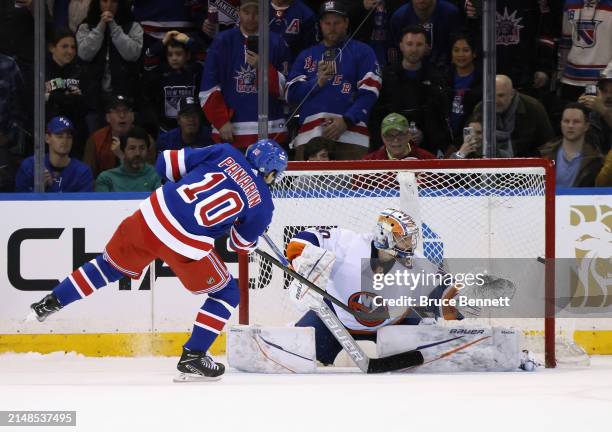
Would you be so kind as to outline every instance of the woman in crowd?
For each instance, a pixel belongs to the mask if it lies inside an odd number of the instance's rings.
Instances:
[[[78,56],[83,61],[87,80],[86,97],[91,114],[87,117],[90,133],[103,125],[101,114],[105,99],[112,93],[121,94],[134,99],[136,93],[139,74],[139,61],[143,44],[143,28],[134,20],[130,10],[128,0],[92,0],[89,7],[87,18],[79,27],[76,35],[78,44]]]
[[[460,34],[454,36],[452,40],[451,59],[452,66],[447,79],[447,99],[450,103],[449,112],[449,118],[455,143],[462,143],[462,131],[475,106],[482,100],[482,71],[480,66],[476,62],[477,57],[476,48],[473,41],[466,35]]]

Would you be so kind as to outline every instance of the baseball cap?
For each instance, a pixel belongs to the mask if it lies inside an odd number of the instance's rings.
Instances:
[[[73,132],[75,128],[70,120],[66,117],[60,116],[56,116],[49,121],[47,125],[47,132],[53,134],[58,134],[62,132],[67,130]]]
[[[383,135],[392,130],[397,130],[403,132],[407,131],[409,128],[409,124],[407,119],[403,115],[396,113],[391,113],[384,118],[381,125],[381,131]]]
[[[106,113],[120,106],[124,106],[133,111],[132,101],[128,98],[122,95],[116,94],[109,97],[106,103]]]
[[[327,1],[323,2],[320,8],[320,12],[319,16],[322,18],[325,14],[330,13],[335,13],[344,17],[348,17],[348,13],[346,8],[343,3],[339,1],[334,0],[332,1]]]
[[[257,0],[241,0],[240,3],[240,7],[253,6],[259,6],[259,1]]]
[[[606,68],[601,72],[599,82],[598,80],[598,85],[601,87],[604,83],[608,81],[612,81],[612,68]]]
[[[180,115],[188,113],[201,113],[201,108],[196,98],[192,97],[182,97],[179,102],[178,107],[178,114]]]

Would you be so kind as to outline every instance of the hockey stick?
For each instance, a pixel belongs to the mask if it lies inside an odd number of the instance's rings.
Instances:
[[[380,373],[406,369],[423,364],[424,360],[421,351],[413,350],[382,358],[369,358],[363,350],[357,343],[337,317],[323,301],[320,301],[318,306],[311,308],[326,326],[345,351],[347,352],[363,373]],[[263,238],[269,245],[282,262],[287,264],[280,268],[290,270],[287,266],[289,263],[271,239],[264,233]],[[310,287],[314,286],[313,290],[319,292],[328,294],[306,279],[302,278],[307,282],[306,285]],[[264,252],[265,255],[261,254],[264,258],[281,263],[268,254]],[[302,276],[293,271],[291,272],[301,277]],[[261,250],[255,250],[259,253]],[[304,283],[300,278],[300,282]],[[347,306],[340,302],[345,307]]]
[[[367,321],[371,321],[384,320],[389,318],[388,312],[383,308],[378,308],[370,312],[364,312],[352,309],[336,298],[284,264],[280,261],[261,249],[255,249],[255,252],[276,266],[289,275],[310,288],[317,293],[342,309],[354,316],[355,318]]]

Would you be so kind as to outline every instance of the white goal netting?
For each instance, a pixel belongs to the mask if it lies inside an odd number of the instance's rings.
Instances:
[[[412,216],[421,227],[420,252],[431,261],[437,263],[449,260],[448,271],[452,273],[453,259],[517,259],[516,263],[530,262],[534,267],[543,266],[535,260],[546,255],[546,174],[544,166],[459,168],[448,161],[427,164],[422,161],[410,161],[403,169],[367,169],[367,163],[351,163],[348,169],[340,164],[328,170],[289,171],[273,189],[275,212],[268,234],[278,246],[284,249],[290,238],[301,230],[314,227],[324,229],[339,227],[359,232],[371,232],[381,209],[390,207],[402,209]],[[289,281],[283,272],[252,254],[249,265],[250,287],[250,322],[265,325],[287,325],[300,317],[287,299],[286,291]],[[491,323],[519,327],[524,330],[526,343],[530,350],[544,353],[544,310],[538,318],[505,319]],[[571,322],[564,328],[558,327],[560,341],[571,337]],[[515,281],[518,289],[531,289],[528,284]],[[264,249],[269,250],[263,241],[259,245]]]

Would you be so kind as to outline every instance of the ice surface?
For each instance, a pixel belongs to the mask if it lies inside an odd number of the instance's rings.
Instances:
[[[317,375],[271,375],[247,374],[231,371],[218,383],[171,383],[177,358],[89,358],[72,354],[10,354],[0,355],[0,410],[77,410],[77,427],[54,427],[53,430],[88,431],[199,431],[208,432],[261,431],[312,432],[379,431],[383,432],[440,431],[446,430],[461,431],[513,432],[540,431],[609,431],[612,408],[612,357],[593,357],[591,368],[545,370],[509,373],[406,374],[364,375],[355,368],[325,368]],[[29,427],[17,427],[16,432],[26,432]],[[0,432],[13,430],[8,427],[0,427]]]

